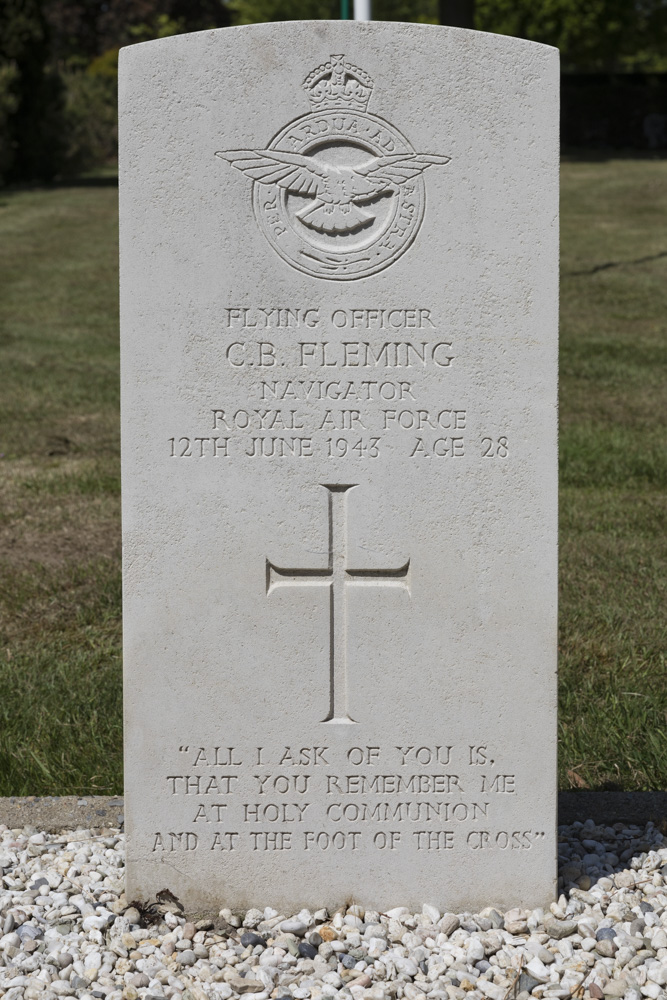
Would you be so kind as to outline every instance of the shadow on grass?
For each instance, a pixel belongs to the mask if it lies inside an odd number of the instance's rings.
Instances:
[[[650,821],[660,828],[667,818],[667,792],[658,790],[648,791],[626,791],[606,788],[592,789],[576,789],[558,791],[558,824],[570,824],[576,821],[584,822],[590,818],[599,824],[612,825],[616,823],[643,825]]]
[[[561,160],[567,162],[606,162],[616,160],[662,160],[667,159],[667,149],[656,149],[652,150],[631,148],[627,149],[617,149],[612,147],[603,146],[599,147],[562,147],[561,152]]]
[[[9,203],[1,196],[29,191],[77,188],[118,188],[118,178],[117,173],[104,172],[100,169],[100,172],[87,175],[62,177],[51,181],[18,182],[6,185],[0,190],[0,207],[4,207]]]
[[[49,187],[61,189],[64,188],[88,188],[111,187],[118,187],[118,175],[112,176],[98,176],[63,178],[52,182]]]
[[[596,265],[591,268],[567,272],[562,273],[565,276],[585,276],[592,275],[604,270],[619,267],[637,265],[650,262],[667,257],[667,251],[663,251],[658,253],[631,260],[621,261],[610,261]]]

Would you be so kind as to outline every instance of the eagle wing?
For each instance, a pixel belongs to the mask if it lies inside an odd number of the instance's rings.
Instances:
[[[354,168],[355,173],[378,185],[378,191],[390,186],[394,187],[404,183],[421,173],[429,166],[437,164],[446,164],[452,158],[445,156],[426,154],[415,154],[399,153],[373,159]]]
[[[230,150],[215,152],[217,156],[227,160],[230,164],[258,182],[264,184],[276,184],[295,193],[306,195],[317,195],[327,175],[326,167],[312,158],[294,153],[269,150]]]

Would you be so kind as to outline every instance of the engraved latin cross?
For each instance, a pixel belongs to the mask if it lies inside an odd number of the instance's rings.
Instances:
[[[347,662],[347,590],[350,585],[399,586],[409,590],[409,560],[401,567],[394,569],[350,569],[347,565],[347,492],[358,484],[338,485],[321,484],[328,492],[328,564],[326,568],[282,568],[266,560],[266,578],[267,596],[277,587],[313,585],[327,587],[329,592],[329,711],[323,722],[354,723],[348,711]]]

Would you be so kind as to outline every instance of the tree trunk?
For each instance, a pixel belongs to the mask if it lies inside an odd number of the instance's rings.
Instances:
[[[474,28],[474,0],[438,0],[438,7],[439,21],[441,25],[446,25],[465,28]]]

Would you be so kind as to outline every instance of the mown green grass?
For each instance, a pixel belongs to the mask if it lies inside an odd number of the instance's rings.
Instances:
[[[116,190],[111,186],[75,186],[0,194],[0,655],[0,794],[118,793],[122,790],[121,727]],[[667,512],[667,161],[619,160],[606,162],[565,162],[562,177],[560,762],[560,787],[667,788],[666,624]]]
[[[15,620],[0,668],[0,788],[3,794],[115,793],[122,789],[121,681],[119,639],[120,597],[120,575],[117,561],[101,560],[51,570],[31,568],[4,577],[0,591],[0,605]]]
[[[562,171],[561,413],[560,459],[561,505],[560,606],[560,787],[667,788],[667,355],[667,162],[663,160],[621,160],[608,162],[565,162]]]
[[[117,188],[100,177],[98,184],[0,194],[0,587],[0,794],[119,793],[122,789],[120,537],[119,492],[117,245]]]

